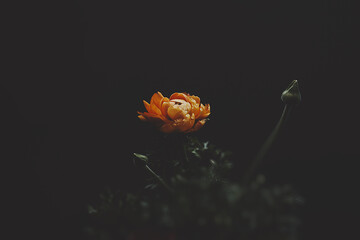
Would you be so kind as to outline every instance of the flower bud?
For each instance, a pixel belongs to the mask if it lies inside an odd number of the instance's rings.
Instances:
[[[297,80],[293,80],[286,90],[282,93],[281,98],[281,99],[285,104],[289,104],[296,105],[300,103],[301,99],[301,95],[299,89],[298,82]]]
[[[140,154],[136,153],[133,153],[133,154],[135,158],[132,160],[134,160],[134,164],[136,164],[138,162],[143,165],[144,165],[148,164],[149,160],[148,162],[148,157],[145,155]]]

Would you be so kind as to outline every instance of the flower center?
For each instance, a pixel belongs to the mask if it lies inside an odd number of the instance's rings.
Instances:
[[[171,106],[169,107],[168,112],[169,117],[174,120],[174,119],[183,118],[187,118],[189,113],[191,109],[191,104],[188,102],[184,100],[180,99],[174,99],[170,101]]]

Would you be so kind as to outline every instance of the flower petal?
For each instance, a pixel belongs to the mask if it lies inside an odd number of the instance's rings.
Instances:
[[[150,108],[148,112],[153,113],[158,115],[162,115],[160,108],[161,108],[161,104],[160,103],[163,98],[164,98],[162,94],[159,92],[158,92],[154,94],[153,95],[150,101]]]
[[[174,102],[166,101],[167,102],[163,102],[161,112],[162,110],[163,116],[170,118],[170,116],[168,114],[168,110],[171,106],[175,104]]]
[[[196,96],[193,95],[188,97],[195,101],[197,105],[200,105],[200,98]]]
[[[169,98],[165,97],[161,99],[160,105],[161,107],[160,108],[161,112],[164,117],[169,118],[168,113],[167,115],[167,110],[169,106],[168,101],[169,103]]]
[[[155,123],[162,123],[167,120],[161,115],[159,115],[152,113],[145,112],[143,113],[138,113],[141,114],[147,121]]]
[[[188,102],[184,100],[180,99],[175,99],[170,101],[171,105],[168,109],[167,112],[168,116],[173,120],[181,118],[185,118],[187,114],[189,114],[190,109],[191,111],[191,104]]]
[[[161,131],[165,133],[171,133],[175,131],[176,129],[174,123],[175,122],[170,122],[165,124],[164,124],[159,128],[160,130]]]
[[[160,109],[153,103],[151,104],[150,105],[150,111],[148,112],[153,113],[157,115],[162,115],[162,113]]]
[[[139,114],[141,115],[138,115],[138,118],[143,121],[146,121],[146,119],[143,115]]]
[[[195,118],[194,113],[191,117],[189,116],[186,118],[180,120],[182,121],[177,123],[177,127],[178,131],[182,132],[186,132],[187,131],[193,127],[195,122]]]
[[[202,103],[200,107],[200,112],[198,117],[196,118],[198,119],[202,119],[207,118],[210,114],[210,106],[211,105],[207,104],[204,106]]]
[[[182,99],[186,101],[188,101],[188,98],[186,94],[182,93],[176,93],[178,92],[174,93],[170,96],[170,100],[177,99]]]
[[[197,115],[196,114],[196,119],[199,119],[203,112],[204,112],[205,108],[206,107],[202,104],[200,104],[199,109],[199,111]]]
[[[190,103],[192,107],[191,112],[195,114],[196,117],[199,113],[200,109],[200,98],[196,96],[192,95],[194,96],[189,96],[188,98]]]
[[[147,101],[143,100],[143,103],[147,111],[150,112],[151,110],[150,109],[150,105]]]
[[[186,132],[193,127],[193,126],[195,122],[195,116],[190,116],[189,114],[185,117],[187,118],[182,118],[174,120],[175,121],[170,121],[167,123],[166,123],[160,127],[160,130],[165,133],[178,132]]]
[[[197,121],[193,127],[193,128],[190,129],[186,132],[188,133],[197,131],[204,126],[207,120],[206,119],[202,119],[202,120]]]
[[[163,97],[163,95],[159,92],[155,93],[154,93],[151,99],[150,104],[150,105],[154,104],[155,105],[160,109],[161,105],[160,106],[160,102]]]

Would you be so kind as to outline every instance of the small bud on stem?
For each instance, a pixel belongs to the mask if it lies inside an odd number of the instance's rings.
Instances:
[[[286,90],[283,92],[281,96],[281,100],[286,104],[296,105],[300,103],[301,99],[301,95],[299,89],[298,82],[297,80],[293,80]]]
[[[298,82],[297,80],[293,80],[286,90],[281,94],[281,99],[285,104],[284,109],[281,116],[279,121],[270,135],[262,146],[252,162],[251,165],[244,178],[244,184],[248,184],[253,174],[256,169],[260,164],[273,143],[277,138],[280,131],[288,117],[291,111],[294,106],[300,103],[301,99],[301,95],[299,89]]]

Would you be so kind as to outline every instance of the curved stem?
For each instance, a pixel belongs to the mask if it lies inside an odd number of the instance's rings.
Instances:
[[[286,104],[284,108],[281,116],[277,124],[272,132],[266,140],[253,160],[249,169],[244,178],[244,183],[247,184],[254,173],[256,169],[261,163],[264,157],[278,136],[279,133],[281,129],[288,117],[291,111],[293,106],[291,105]]]
[[[175,191],[158,175],[146,164],[145,167],[162,185],[169,191],[172,193]]]

